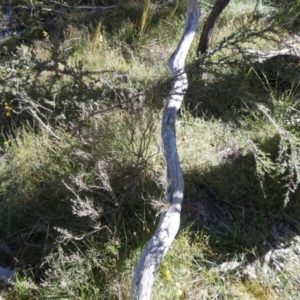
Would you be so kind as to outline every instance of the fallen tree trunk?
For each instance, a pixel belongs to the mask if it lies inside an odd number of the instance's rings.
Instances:
[[[3,281],[10,280],[14,280],[14,271],[10,270],[11,269],[4,268],[0,266],[0,280]]]
[[[150,299],[151,291],[155,274],[163,257],[166,253],[174,240],[179,229],[181,209],[183,198],[184,181],[180,167],[176,144],[175,125],[177,114],[188,86],[187,76],[184,69],[185,60],[195,33],[200,15],[200,11],[197,4],[197,0],[187,0],[187,15],[183,34],[179,43],[176,49],[169,60],[169,67],[173,77],[173,87],[170,93],[164,110],[162,122],[162,133],[163,147],[167,170],[167,177],[168,187],[166,193],[166,199],[170,206],[167,211],[162,214],[159,224],[154,234],[147,244],[141,255],[135,270],[132,282],[131,291],[131,300],[145,300]]]

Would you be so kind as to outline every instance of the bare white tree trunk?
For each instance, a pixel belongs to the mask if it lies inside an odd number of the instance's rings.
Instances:
[[[0,280],[14,280],[14,271],[10,270],[11,269],[4,268],[0,266]]]
[[[166,161],[168,186],[166,193],[166,198],[170,205],[168,210],[162,214],[159,225],[143,251],[134,273],[131,289],[131,300],[146,300],[150,299],[151,291],[155,274],[162,259],[168,250],[174,239],[179,229],[181,208],[183,199],[184,181],[180,167],[176,144],[175,124],[178,111],[181,105],[188,86],[187,77],[184,68],[186,56],[189,50],[197,27],[200,14],[200,10],[196,0],[187,0],[187,15],[183,34],[179,43],[176,49],[169,60],[169,67],[173,77],[173,87],[167,100],[163,115],[162,124],[162,136],[165,160]]]

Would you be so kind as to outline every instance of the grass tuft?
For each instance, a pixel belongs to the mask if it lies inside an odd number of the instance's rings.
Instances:
[[[150,9],[151,0],[145,0],[145,1],[141,18],[140,27],[140,32],[143,34],[148,26],[149,19]]]

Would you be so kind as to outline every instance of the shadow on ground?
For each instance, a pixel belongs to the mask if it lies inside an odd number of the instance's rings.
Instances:
[[[299,235],[300,229],[300,213],[299,190],[290,197],[289,201],[286,206],[283,201],[287,186],[284,180],[266,174],[262,181],[258,176],[253,155],[242,156],[237,153],[229,157],[225,163],[216,167],[211,167],[209,172],[201,173],[197,170],[191,170],[184,174],[185,182],[185,199],[183,205],[183,214],[188,220],[193,222],[193,231],[198,232],[204,232],[210,237],[209,244],[212,250],[212,257],[207,257],[208,260],[213,259],[216,264],[239,258],[243,258],[247,263],[258,258],[263,259],[268,251],[287,247],[293,238]]]

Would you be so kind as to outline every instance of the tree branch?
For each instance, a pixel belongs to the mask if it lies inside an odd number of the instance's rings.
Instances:
[[[197,54],[199,58],[201,53],[203,54],[208,53],[207,52],[209,45],[211,35],[214,27],[219,17],[222,12],[226,7],[229,4],[230,0],[216,0],[215,4],[212,9],[205,23],[200,39],[197,50]]]

